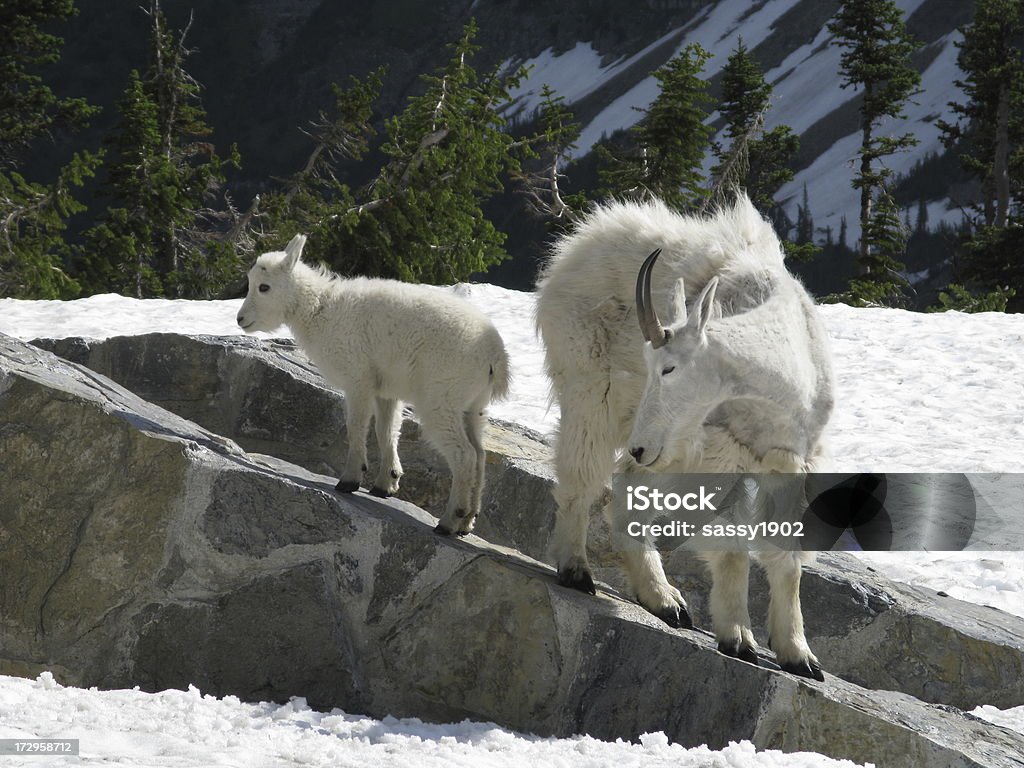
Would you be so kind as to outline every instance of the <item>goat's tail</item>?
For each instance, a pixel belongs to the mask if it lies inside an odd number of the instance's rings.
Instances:
[[[511,375],[508,354],[499,335],[497,344],[491,359],[489,374],[489,378],[491,393],[491,401],[503,400],[508,396],[511,382]]]

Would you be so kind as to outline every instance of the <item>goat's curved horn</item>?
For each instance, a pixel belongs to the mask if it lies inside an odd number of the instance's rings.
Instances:
[[[651,272],[656,261],[661,252],[660,248],[650,254],[642,265],[639,271],[636,284],[636,299],[637,315],[644,338],[651,343],[654,348],[659,348],[667,342],[668,334],[662,325],[654,309],[651,299]]]

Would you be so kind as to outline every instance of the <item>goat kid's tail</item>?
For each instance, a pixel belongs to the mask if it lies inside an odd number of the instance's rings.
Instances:
[[[509,359],[503,344],[500,340],[491,361],[489,377],[491,392],[491,401],[505,400],[509,393],[511,378]]]

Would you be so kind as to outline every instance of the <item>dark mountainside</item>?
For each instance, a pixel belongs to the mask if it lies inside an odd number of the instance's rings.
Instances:
[[[606,62],[632,55],[665,36],[663,43],[572,106],[583,124],[666,61],[687,37],[686,24],[716,0],[565,0],[556,4],[534,0],[439,0],[431,3],[397,0],[359,3],[348,0],[222,0],[216,3],[197,3],[193,0],[163,0],[172,24],[182,29],[194,13],[188,40],[195,53],[185,65],[204,87],[204,99],[218,152],[237,141],[244,168],[229,178],[228,190],[239,205],[303,164],[311,147],[300,129],[331,103],[330,83],[344,84],[350,75],[362,76],[384,63],[389,67],[379,111],[384,114],[395,112],[418,87],[418,77],[445,60],[445,44],[455,39],[463,25],[474,16],[480,26],[478,68],[482,70],[508,60],[529,60],[551,47],[556,55],[571,49],[580,41],[590,42]],[[46,172],[63,162],[71,149],[96,146],[117,120],[116,106],[132,68],[145,68],[149,18],[134,1],[80,6],[80,15],[57,31],[67,41],[61,61],[51,71],[59,94],[82,95],[105,109],[89,129],[34,161],[32,171]],[[510,235],[507,246],[514,260],[489,272],[487,280],[519,288],[529,288],[545,231],[542,224],[527,219],[515,193],[494,200],[488,208],[499,227]],[[778,20],[769,36],[752,50],[766,70],[779,64],[790,52],[812,41],[838,5],[834,0],[793,0],[791,8]],[[910,31],[928,44],[938,40],[969,19],[972,4],[951,0],[926,0],[908,19]],[[856,103],[853,98],[805,131],[796,170],[806,166],[856,124]],[[929,180],[917,184],[909,200],[943,198],[956,163],[931,163]],[[919,52],[921,66],[928,64],[929,46]],[[820,265],[810,272],[834,273],[832,266]],[[753,13],[765,4],[755,2],[748,13]]]

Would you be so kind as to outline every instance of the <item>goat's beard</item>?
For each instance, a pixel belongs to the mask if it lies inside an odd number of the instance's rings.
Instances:
[[[669,450],[664,451],[668,456],[663,456],[657,464],[662,465],[671,464],[675,472],[691,472],[699,469],[704,457],[704,443],[703,436],[696,438],[691,434],[674,436]],[[659,465],[659,470],[665,467]]]

